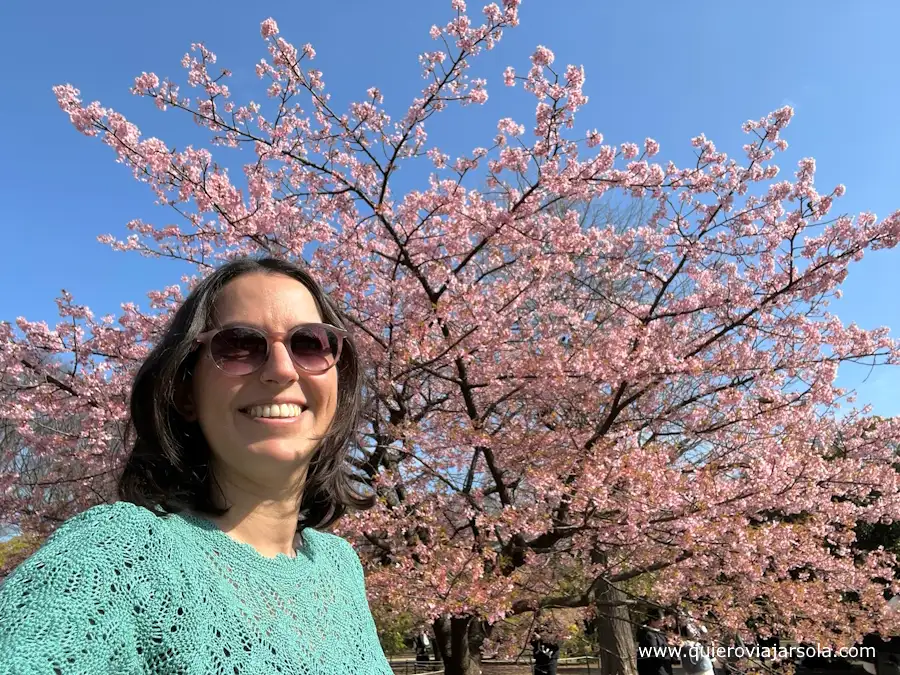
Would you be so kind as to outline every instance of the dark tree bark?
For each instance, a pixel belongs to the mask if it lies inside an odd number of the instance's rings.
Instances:
[[[598,615],[595,622],[600,649],[601,675],[637,675],[636,666],[636,650],[626,593],[604,581],[597,597],[598,605]]]
[[[483,623],[472,617],[452,617],[445,615],[434,621],[433,628],[437,645],[443,660],[445,675],[481,675],[481,646],[486,636]]]

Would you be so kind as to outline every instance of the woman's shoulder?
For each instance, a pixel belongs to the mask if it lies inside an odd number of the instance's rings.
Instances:
[[[91,507],[67,520],[49,537],[45,545],[65,543],[76,548],[87,547],[95,548],[108,542],[118,550],[131,541],[150,539],[159,534],[157,530],[164,522],[160,515],[144,507],[128,502],[121,501]]]
[[[361,569],[361,563],[358,555],[350,542],[342,537],[332,533],[307,528],[303,530],[302,535],[304,543],[304,547],[314,560],[318,558],[329,564],[344,564],[348,566],[348,571],[355,573]]]
[[[157,513],[146,508],[127,501],[118,501],[116,502],[99,504],[91,507],[66,520],[56,531],[54,535],[74,527],[100,530],[106,527],[120,527],[131,524],[140,525],[157,521],[161,512]]]
[[[150,562],[155,550],[165,550],[164,520],[152,511],[126,501],[94,506],[68,519],[54,531],[34,554],[23,562],[6,581],[15,583],[16,577],[47,568],[63,567],[70,569],[109,569],[114,573],[123,573],[118,567],[132,568],[137,562]]]
[[[356,555],[352,545],[344,538],[338,535],[324,531],[305,527],[302,531],[302,538],[305,546],[315,552],[320,553],[333,553],[341,555]]]
[[[153,616],[149,609],[173,586],[172,559],[175,537],[169,536],[164,520],[152,511],[130,503],[120,502],[90,508],[64,522],[38,550],[16,568],[0,585],[0,661],[19,667],[14,672],[49,672],[53,664],[68,663],[79,672],[139,672],[139,652],[135,651],[136,626],[141,616]]]

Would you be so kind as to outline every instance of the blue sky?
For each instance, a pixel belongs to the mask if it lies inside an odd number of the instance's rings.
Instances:
[[[50,87],[67,81],[82,89],[83,97],[117,109],[138,124],[144,134],[160,136],[171,145],[204,144],[205,137],[183,116],[160,112],[127,92],[135,76],[145,69],[183,81],[179,61],[192,42],[204,41],[235,74],[230,86],[241,101],[247,89],[260,101],[253,66],[265,53],[259,34],[259,21],[273,15],[286,38],[298,45],[311,41],[332,96],[339,103],[361,99],[369,86],[379,86],[394,117],[400,116],[421,86],[416,54],[434,47],[427,28],[448,19],[450,0],[343,0],[339,3],[288,2],[130,3],[109,1],[28,3],[22,0],[5,4],[0,25],[0,79],[6,104],[0,110],[0,194],[5,204],[0,216],[4,247],[0,259],[0,321],[20,316],[55,321],[55,298],[64,287],[99,314],[117,311],[121,302],[135,300],[143,304],[146,291],[176,282],[184,269],[173,263],[114,252],[95,241],[98,233],[124,234],[124,224],[136,216],[155,223],[171,222],[169,214],[153,205],[150,192],[114,161],[110,149],[77,133],[56,105]],[[791,146],[780,165],[791,174],[799,157],[816,156],[820,190],[843,182],[849,191],[840,204],[844,211],[872,210],[882,217],[900,206],[900,130],[900,73],[896,51],[900,4],[889,0],[860,3],[804,1],[615,3],[591,0],[523,0],[520,27],[507,33],[498,48],[476,61],[471,75],[488,77],[491,99],[485,107],[454,111],[431,128],[430,137],[444,149],[463,151],[489,143],[500,117],[511,116],[530,126],[534,100],[502,86],[502,69],[509,64],[523,71],[537,43],[553,48],[559,62],[585,65],[590,103],[578,117],[581,129],[597,127],[609,142],[640,141],[648,135],[661,142],[663,160],[688,161],[690,137],[703,132],[726,152],[738,154],[745,140],[739,125],[789,102],[797,111],[786,137]],[[900,332],[900,251],[873,253],[852,269],[842,300],[833,307],[842,319],[869,328],[886,325]],[[844,368],[840,380],[883,415],[900,414],[897,369],[869,372],[864,368]],[[425,176],[404,175],[403,184],[414,185]]]

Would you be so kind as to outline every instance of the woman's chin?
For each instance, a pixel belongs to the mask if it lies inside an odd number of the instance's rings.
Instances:
[[[314,452],[315,445],[304,439],[290,442],[285,439],[270,439],[266,441],[253,443],[248,446],[249,454],[257,461],[264,459],[284,465],[302,465],[306,463]]]

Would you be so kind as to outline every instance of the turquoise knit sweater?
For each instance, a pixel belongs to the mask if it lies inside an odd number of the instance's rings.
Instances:
[[[296,557],[265,558],[248,545],[235,541],[204,519],[181,515],[160,516],[127,502],[94,507],[65,522],[51,538],[0,585],[0,675],[150,674],[183,675],[311,675],[390,674],[366,599],[361,563],[349,544],[337,536],[306,529]]]

